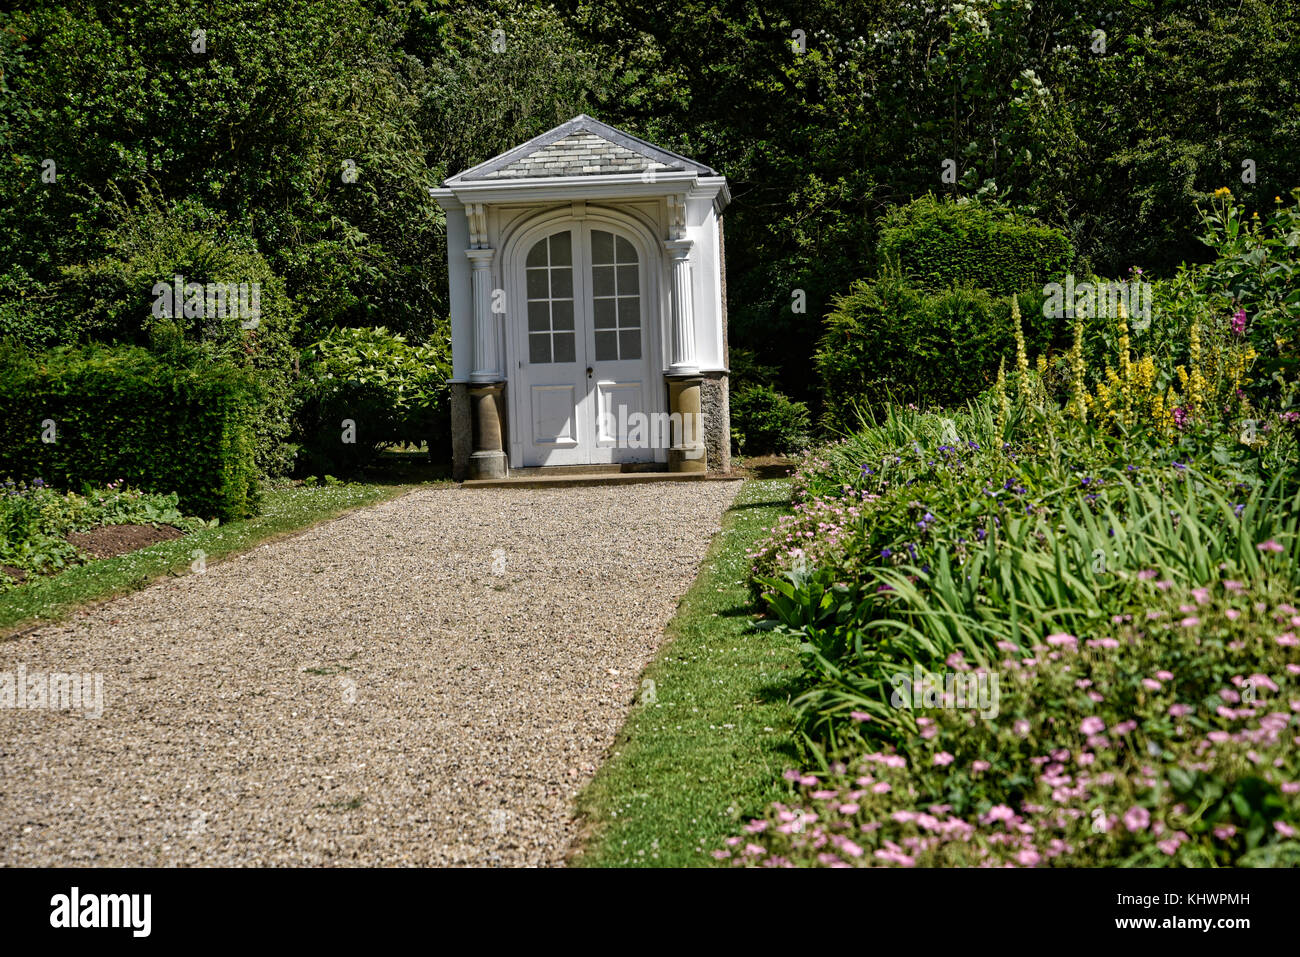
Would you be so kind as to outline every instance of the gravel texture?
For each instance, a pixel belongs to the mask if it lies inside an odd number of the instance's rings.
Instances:
[[[561,863],[575,832],[571,800],[592,775],[639,692],[638,681],[739,485],[731,481],[551,489],[427,489],[363,510],[193,574],[177,577],[0,645],[0,672],[103,674],[103,715],[95,719],[75,710],[0,709],[0,865],[548,865]]]

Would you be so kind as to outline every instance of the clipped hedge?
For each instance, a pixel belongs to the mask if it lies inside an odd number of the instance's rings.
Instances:
[[[950,405],[970,400],[992,384],[1002,359],[1014,370],[1015,344],[1009,298],[996,298],[984,290],[958,287],[931,294],[894,277],[855,283],[848,294],[837,299],[827,318],[814,360],[823,386],[823,425],[834,432],[849,432],[860,426],[856,409],[880,410],[887,401]],[[1029,292],[1018,296],[1029,354],[1040,354],[1061,340],[1063,321],[1042,319],[1042,292]]]
[[[890,210],[882,220],[877,250],[885,269],[898,271],[913,284],[932,291],[957,286],[972,286],[1003,296],[1039,288],[1073,268],[1074,252],[1064,233],[1003,208],[974,200],[957,202],[928,195]]]
[[[183,512],[230,521],[255,513],[258,496],[254,428],[262,396],[248,373],[227,363],[185,366],[166,362],[145,349],[134,347],[61,348],[35,358],[6,354],[0,373],[0,476],[43,480],[51,486],[75,489],[86,483],[99,486],[118,479],[145,491],[178,494]]]

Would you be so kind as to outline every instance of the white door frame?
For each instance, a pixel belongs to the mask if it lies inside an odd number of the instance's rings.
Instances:
[[[523,468],[524,432],[532,426],[526,423],[527,406],[519,378],[523,357],[527,357],[527,297],[524,260],[535,241],[567,227],[575,230],[574,262],[579,259],[577,245],[582,239],[582,226],[595,226],[625,237],[633,244],[642,263],[643,307],[643,334],[642,349],[646,386],[644,400],[646,413],[651,416],[666,414],[663,382],[663,294],[664,261],[653,231],[632,215],[586,204],[579,212],[570,204],[533,215],[516,226],[504,243],[501,261],[503,285],[507,294],[504,343],[509,417],[509,467]],[[575,330],[581,314],[589,312],[589,302],[584,302],[580,313],[576,299],[579,288],[585,289],[591,278],[579,275],[580,285],[575,287]],[[654,462],[667,462],[667,448],[654,448],[652,457]],[[594,423],[576,422],[576,428],[594,428]],[[590,314],[583,335],[590,338]],[[590,264],[589,249],[580,258]]]

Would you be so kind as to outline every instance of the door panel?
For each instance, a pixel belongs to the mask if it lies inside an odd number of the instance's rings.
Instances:
[[[522,281],[526,302],[525,328],[517,336],[522,347],[516,384],[524,418],[529,426],[522,448],[523,466],[663,461],[667,437],[656,432],[657,393],[652,386],[660,381],[649,366],[652,350],[648,332],[651,271],[629,239],[614,230],[576,222],[533,243],[525,256]]]
[[[532,427],[534,444],[541,446],[557,446],[574,447],[578,445],[578,433],[576,427],[577,394],[572,385],[550,385],[546,386],[532,386],[531,391],[533,416]]]
[[[647,291],[643,285],[648,279],[635,247],[628,239],[611,231],[594,227],[590,229],[590,285],[591,325],[589,347],[596,384],[597,442],[592,461],[609,462],[647,462],[655,460],[654,439],[647,418],[646,362],[643,345],[643,306]]]
[[[579,313],[585,308],[575,293],[578,278],[574,250],[576,229],[566,229],[549,235],[535,242],[526,254],[524,288],[526,299],[526,348],[519,366],[519,384],[526,397],[529,431],[525,438],[524,465],[581,464],[587,461],[581,417],[586,378],[585,367],[585,335],[579,330]]]

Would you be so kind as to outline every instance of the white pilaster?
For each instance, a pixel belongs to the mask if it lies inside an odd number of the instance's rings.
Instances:
[[[688,239],[673,239],[665,242],[664,247],[670,256],[672,273],[671,304],[671,340],[670,375],[692,375],[698,373],[699,369],[696,354],[691,253],[693,241]]]
[[[492,311],[492,266],[495,250],[488,248],[472,248],[465,251],[472,268],[472,292],[474,324],[474,363],[470,378],[472,382],[496,382],[504,379],[500,361],[495,317]]]

